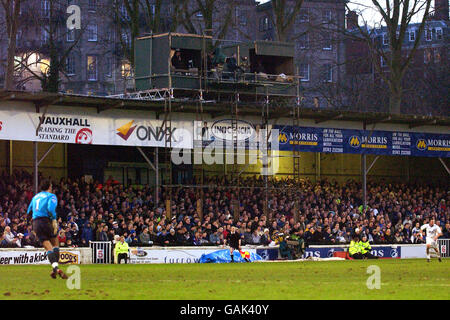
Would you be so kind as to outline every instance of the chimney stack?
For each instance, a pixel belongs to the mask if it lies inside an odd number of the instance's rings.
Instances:
[[[358,14],[354,11],[349,11],[346,16],[347,18],[347,30],[349,30],[357,28],[358,24]]]
[[[448,0],[435,0],[435,11],[433,20],[441,20],[448,21],[449,19],[449,4]]]

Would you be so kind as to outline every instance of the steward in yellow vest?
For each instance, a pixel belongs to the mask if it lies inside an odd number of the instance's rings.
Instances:
[[[349,256],[354,259],[363,259],[363,256],[361,252],[361,248],[359,244],[359,240],[358,236],[354,236],[353,240],[350,242],[350,246],[348,252],[349,252]]]
[[[125,261],[125,264],[127,264],[128,255],[129,247],[127,242],[125,242],[125,240],[123,236],[121,236],[119,241],[116,243],[114,252],[115,254],[117,263],[120,264],[122,259],[126,260]]]
[[[360,249],[361,247],[361,253],[365,259],[377,259],[379,258],[371,254],[371,246],[365,235],[364,235],[359,243]]]

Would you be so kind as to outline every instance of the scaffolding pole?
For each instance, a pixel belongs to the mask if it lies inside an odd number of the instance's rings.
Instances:
[[[13,140],[10,140],[9,143],[9,173],[11,177],[13,173]]]
[[[363,208],[365,211],[367,204],[367,178],[366,159],[366,154],[363,149],[363,152],[361,156],[361,164],[362,182],[363,202]],[[366,130],[366,124],[367,123],[363,122],[363,130]]]
[[[34,193],[37,194],[38,192],[38,142],[34,141],[33,144],[33,160],[34,168],[33,173],[34,183]]]
[[[445,169],[450,176],[450,170],[446,164],[445,164],[444,160],[440,157],[438,158],[442,165]]]

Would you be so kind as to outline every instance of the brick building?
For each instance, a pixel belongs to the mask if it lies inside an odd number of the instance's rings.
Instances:
[[[26,57],[25,63],[32,65],[33,71],[44,70],[48,62],[48,44],[51,39],[62,53],[66,53],[64,71],[60,75],[61,80],[59,91],[84,94],[105,95],[119,93],[133,89],[131,68],[123,49],[130,46],[131,34],[127,27],[127,22],[130,18],[122,0],[25,0],[22,9],[22,14],[17,39],[17,57]],[[345,26],[345,0],[305,0],[301,12],[296,18],[291,33],[290,41],[295,42],[296,63],[299,74],[303,77],[301,84],[301,92],[306,98],[305,103],[313,103],[317,106],[328,106],[320,96],[321,87],[342,81],[346,70],[341,66],[345,58],[345,48],[337,30]],[[231,17],[225,33],[224,38],[231,41],[262,40],[274,40],[274,32],[269,15],[271,14],[271,2],[261,4],[253,0],[217,0],[213,16],[213,34],[217,34],[223,25],[223,19],[231,12]],[[81,9],[82,30],[69,31],[64,23],[69,15],[66,11],[69,5],[78,5]],[[41,82],[32,77],[29,70],[23,70],[17,74],[18,89],[31,90],[41,90]],[[173,1],[163,1],[161,11],[162,21],[160,31],[168,31],[175,24],[170,20],[174,13]],[[4,73],[7,42],[4,23],[0,22],[0,84]],[[191,1],[187,6],[192,13],[191,20],[199,34],[205,28],[203,15],[195,9],[195,1]],[[59,19],[50,37],[48,28],[51,11],[53,18]],[[185,32],[186,28],[181,24],[177,24],[176,31]],[[4,12],[0,9],[0,21],[4,20]],[[150,32],[147,28],[142,28],[141,33]],[[141,16],[142,24],[145,24],[145,18]]]
[[[448,75],[449,59],[449,11],[448,0],[435,0],[434,10],[426,24],[423,32],[419,35],[419,23],[410,24],[403,40],[402,47],[405,53],[411,50],[416,40],[420,36],[418,48],[404,77],[404,88],[403,111],[411,113],[449,115],[448,107],[449,103],[448,92],[449,79]],[[361,102],[366,104],[369,111],[375,111],[387,106],[388,96],[388,91],[379,72],[389,73],[387,62],[382,56],[371,52],[365,39],[357,39],[360,32],[358,26],[358,15],[354,12],[348,12],[347,17],[347,31],[350,36],[345,40],[346,82],[354,92],[359,91],[361,95],[367,94],[365,98],[360,96]],[[385,54],[389,55],[389,39],[386,26],[364,31],[372,35],[372,41],[378,45]],[[371,89],[366,91],[362,90],[363,87]],[[368,91],[372,90],[373,95]]]

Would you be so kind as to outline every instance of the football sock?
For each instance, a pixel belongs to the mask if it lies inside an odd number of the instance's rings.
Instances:
[[[426,249],[427,259],[428,259],[432,258],[431,257],[429,248]]]
[[[47,252],[48,256],[48,259],[54,271],[56,271],[57,270],[54,270],[58,268],[58,262],[56,254],[55,255],[54,251],[49,251]]]
[[[234,254],[231,254],[231,259],[233,263],[234,261]]]
[[[54,246],[53,251],[56,255],[57,262],[59,262],[60,254],[59,247],[55,247]]]
[[[436,253],[438,258],[442,257],[441,256],[440,252],[438,248],[434,248],[434,249]]]

